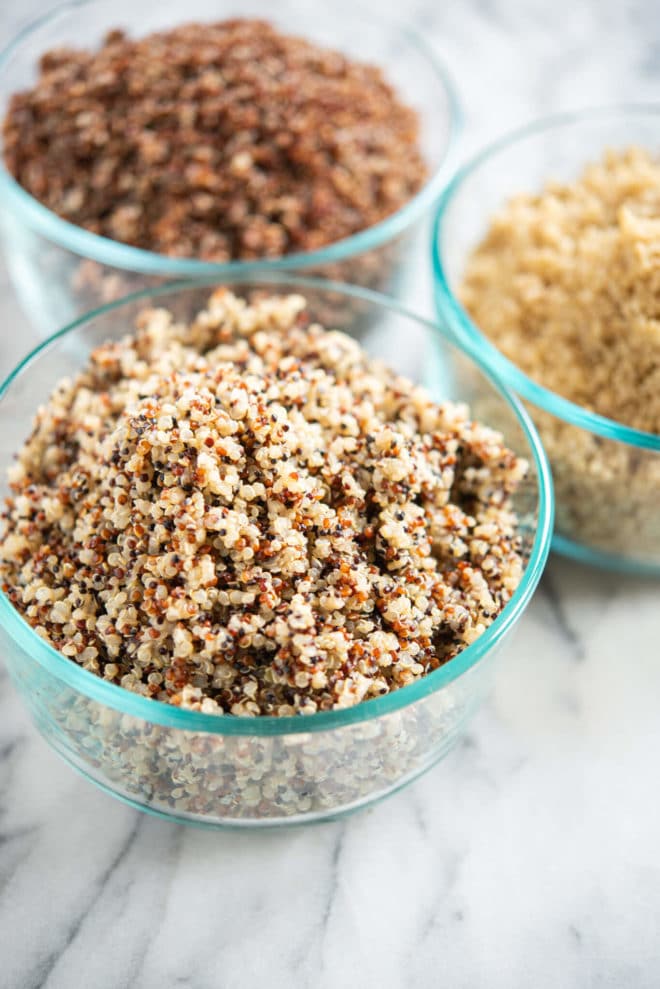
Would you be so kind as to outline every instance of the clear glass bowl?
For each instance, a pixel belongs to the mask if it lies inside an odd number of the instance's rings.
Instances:
[[[522,398],[539,431],[552,466],[556,497],[556,529],[552,547],[562,554],[593,565],[637,573],[660,574],[660,436],[635,430],[582,408],[531,380],[493,345],[468,316],[457,296],[468,255],[485,234],[492,216],[514,193],[539,191],[549,178],[567,182],[577,177],[587,163],[601,157],[605,149],[636,145],[659,150],[660,105],[607,107],[551,117],[509,134],[485,149],[457,173],[441,197],[434,224],[432,245],[436,310],[450,329]]]
[[[429,179],[416,196],[384,221],[355,235],[312,252],[293,254],[272,260],[219,264],[190,259],[176,259],[131,247],[90,233],[61,219],[21,188],[0,163],[0,233],[9,270],[22,304],[38,331],[48,333],[101,304],[121,297],[134,290],[159,284],[163,279],[211,277],[221,281],[238,273],[249,274],[265,270],[296,271],[372,287],[395,295],[420,222],[440,193],[445,177],[445,164],[458,124],[457,99],[442,65],[423,39],[404,26],[384,20],[344,0],[327,7],[296,0],[212,0],[166,0],[141,4],[131,0],[78,0],[56,9],[19,34],[0,56],[0,114],[4,116],[10,95],[35,83],[38,58],[50,48],[66,45],[96,47],[108,29],[120,26],[136,37],[188,21],[212,21],[234,16],[266,18],[284,32],[302,35],[320,44],[382,67],[404,101],[419,113],[422,148],[429,168]]]
[[[266,717],[250,719],[186,711],[130,693],[87,672],[43,641],[0,593],[0,639],[11,676],[44,737],[70,763],[104,789],[139,808],[169,818],[214,826],[251,826],[316,821],[358,809],[402,787],[439,760],[456,741],[488,687],[496,654],[528,605],[547,558],[552,531],[553,501],[550,471],[537,434],[521,406],[482,367],[451,342],[438,327],[406,313],[393,302],[368,291],[319,281],[270,275],[253,282],[235,278],[230,287],[240,295],[264,287],[272,293],[298,292],[306,296],[312,317],[319,315],[331,326],[333,311],[354,313],[350,331],[366,349],[429,387],[435,397],[468,400],[488,393],[509,445],[529,460],[529,476],[516,497],[527,560],[523,578],[513,598],[485,633],[455,659],[415,684],[349,709],[289,718]],[[25,359],[0,388],[0,477],[4,480],[17,445],[28,435],[35,410],[63,375],[71,375],[85,362],[91,349],[106,339],[117,339],[131,329],[136,315],[152,302],[173,309],[182,319],[198,312],[210,293],[211,286],[183,284],[145,292],[97,310],[54,335]]]

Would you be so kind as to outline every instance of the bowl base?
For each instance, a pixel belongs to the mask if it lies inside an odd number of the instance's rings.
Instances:
[[[609,553],[582,545],[556,533],[552,538],[551,550],[557,554],[600,569],[640,576],[660,576],[660,562],[656,563],[632,559]]]

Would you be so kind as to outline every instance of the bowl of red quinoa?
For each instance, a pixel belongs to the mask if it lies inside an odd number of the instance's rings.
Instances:
[[[547,117],[500,138],[463,167],[443,192],[435,220],[433,250],[437,312],[460,338],[474,348],[522,399],[537,425],[554,473],[557,514],[553,547],[559,553],[593,566],[651,576],[660,576],[660,258],[660,104],[606,106]]]
[[[553,523],[553,495],[548,463],[534,428],[518,401],[442,330],[368,290],[309,279],[269,275],[253,280],[160,287],[102,307],[51,337],[22,362],[0,388],[0,467],[6,494],[0,538],[0,634],[9,674],[42,734],[69,763],[106,791],[135,806],[166,818],[212,826],[252,827],[318,821],[359,809],[401,788],[439,760],[456,743],[489,688],[496,659],[530,601],[546,561]],[[499,433],[472,419],[468,410],[475,391],[491,391]],[[347,297],[372,317],[334,331],[330,313],[345,313]]]
[[[280,3],[195,0],[183,6],[173,0],[145,7],[123,0],[91,0],[63,5],[21,32],[0,57],[3,128],[0,179],[2,235],[9,268],[22,302],[39,328],[48,332],[103,303],[170,278],[211,277],[219,279],[262,270],[299,271],[396,293],[422,220],[440,192],[458,121],[457,101],[441,61],[416,33],[344,2],[327,10],[295,0]]]

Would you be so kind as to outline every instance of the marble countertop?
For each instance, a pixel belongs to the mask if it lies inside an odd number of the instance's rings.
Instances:
[[[379,806],[340,823],[264,834],[211,833],[175,826],[140,815],[99,792],[65,766],[36,734],[0,665],[0,986],[7,989],[170,989],[241,989],[265,985],[272,989],[451,987],[455,989],[655,989],[660,983],[660,795],[656,791],[660,728],[660,609],[657,583],[598,573],[554,558],[501,668],[495,691],[460,746],[421,780]],[[467,116],[462,155],[505,128],[548,111],[618,100],[657,99],[660,92],[660,14],[656,0],[570,2],[478,0],[442,4],[412,0],[407,10],[445,59],[456,81]],[[31,341],[5,276],[0,274],[0,370],[3,374]],[[28,0],[17,9],[0,4],[0,37],[46,6],[42,0]],[[423,271],[407,299],[411,307],[430,312],[429,276]]]

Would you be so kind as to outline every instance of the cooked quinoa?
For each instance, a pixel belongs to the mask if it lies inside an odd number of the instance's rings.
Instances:
[[[607,152],[572,183],[549,182],[540,194],[521,194],[511,199],[493,219],[489,231],[468,260],[459,295],[475,322],[508,358],[540,384],[592,411],[644,431],[660,434],[660,159],[639,147]],[[612,441],[574,426],[535,407],[530,408],[554,470],[558,533],[603,551],[656,562],[660,556],[660,517],[658,510],[660,459],[656,452]]]
[[[380,69],[298,37],[283,34],[265,20],[236,18],[213,23],[191,23],[133,39],[120,30],[110,32],[96,51],[65,47],[43,53],[35,86],[11,96],[3,128],[5,165],[21,186],[60,217],[99,235],[164,255],[223,262],[261,258],[315,250],[378,223],[413,198],[426,178],[426,166],[420,149],[417,113],[402,102]]]
[[[660,433],[660,159],[639,148],[607,152],[601,161],[588,166],[574,183],[549,183],[541,193],[516,195],[493,219],[489,232],[468,260],[460,296],[476,323],[502,352],[537,382],[588,409],[640,430]]]
[[[372,359],[348,335],[311,324],[301,296],[270,296],[247,302],[220,288],[191,323],[178,322],[166,309],[150,309],[139,316],[136,333],[98,347],[76,379],[62,381],[36,416],[34,428],[11,470],[0,557],[5,593],[38,633],[82,667],[131,691],[182,707],[243,715],[287,715],[346,707],[410,684],[457,655],[492,623],[519,584],[524,564],[521,537],[511,498],[526,473],[526,463],[505,447],[501,435],[471,420],[466,406],[434,402],[426,391]]]

